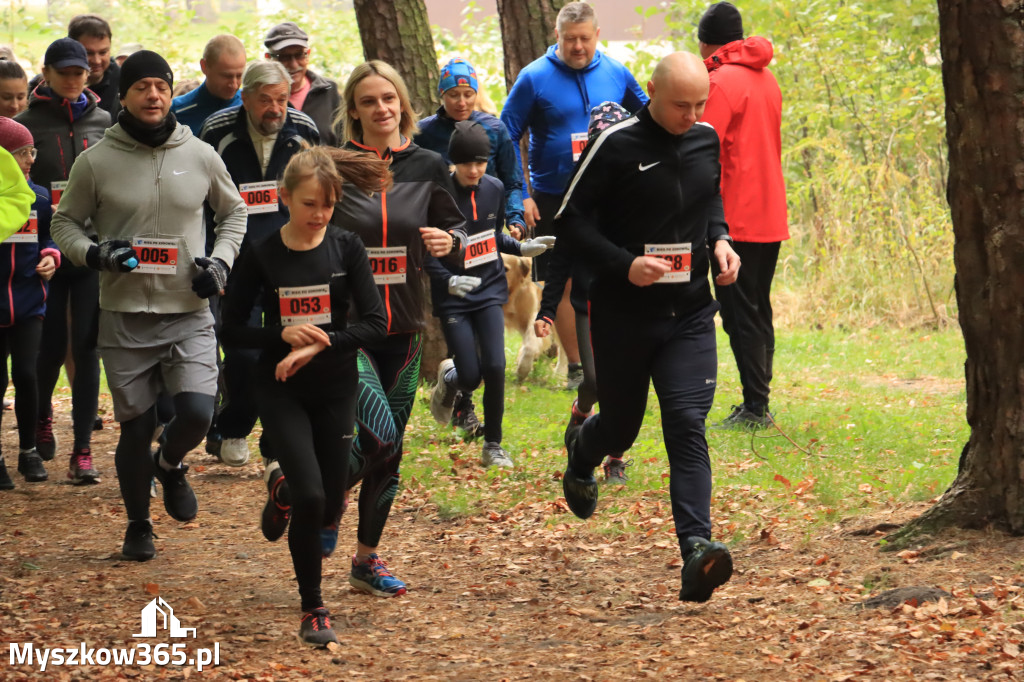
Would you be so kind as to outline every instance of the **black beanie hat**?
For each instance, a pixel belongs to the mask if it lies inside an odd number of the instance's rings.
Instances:
[[[458,121],[450,139],[448,153],[450,161],[454,164],[467,163],[476,161],[488,162],[490,154],[490,140],[482,125],[475,121],[470,120]]]
[[[729,2],[718,2],[707,8],[698,25],[698,39],[702,42],[709,45],[723,45],[734,41],[743,39],[743,31],[742,20],[739,10]]]
[[[143,78],[159,78],[165,81],[173,89],[173,76],[171,68],[163,57],[153,51],[145,50],[139,50],[128,57],[121,66],[119,85],[119,97],[124,98],[132,85]]]

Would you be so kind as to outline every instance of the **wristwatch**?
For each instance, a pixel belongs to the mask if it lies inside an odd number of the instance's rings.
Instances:
[[[726,241],[732,244],[733,240],[729,234],[722,234],[724,235],[719,235],[713,238],[710,242],[713,244],[718,241]]]

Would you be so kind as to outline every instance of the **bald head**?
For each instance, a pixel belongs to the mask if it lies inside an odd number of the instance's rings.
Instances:
[[[246,63],[246,56],[244,46],[238,38],[232,35],[224,34],[213,37],[207,44],[200,62],[201,69],[206,78],[206,88],[213,96],[223,100],[231,100],[239,88]]]
[[[649,110],[655,121],[671,134],[678,135],[685,134],[702,115],[709,94],[709,79],[707,69],[700,58],[696,55],[684,52],[676,52],[665,57],[656,66],[648,85],[648,93],[651,99]]]

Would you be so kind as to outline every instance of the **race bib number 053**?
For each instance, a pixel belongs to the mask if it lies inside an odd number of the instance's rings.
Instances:
[[[474,234],[468,237],[464,265],[467,269],[497,260],[498,256],[496,245],[496,238],[494,230],[487,230],[487,231]]]
[[[278,187],[275,181],[244,183],[239,186],[240,194],[247,208],[247,215],[278,212]]]
[[[176,273],[178,261],[178,239],[135,238],[131,243],[137,254],[139,265],[131,272],[147,274],[172,275]]]
[[[655,284],[681,283],[690,281],[691,269],[691,243],[680,243],[678,244],[649,244],[644,246],[644,255],[664,259],[672,269],[659,280]]]
[[[38,226],[37,211],[31,210],[29,216],[29,220],[15,233],[3,241],[6,243],[38,243]]]
[[[311,286],[282,288],[279,291],[280,311],[282,325],[319,324],[329,324],[331,320],[331,310],[329,284]]]
[[[379,285],[390,284],[402,284],[406,282],[407,264],[407,253],[405,247],[381,247],[376,248],[366,248],[375,282]]]

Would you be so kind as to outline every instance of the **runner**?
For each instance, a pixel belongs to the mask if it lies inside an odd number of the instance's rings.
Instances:
[[[38,360],[39,399],[36,444],[40,456],[46,461],[53,460],[58,445],[52,427],[52,396],[68,351],[68,335],[75,370],[71,378],[73,441],[69,464],[77,477],[99,478],[91,459],[91,437],[97,415],[99,384],[99,361],[97,343],[99,281],[97,272],[65,259],[50,283]],[[44,57],[43,82],[30,94],[29,107],[15,118],[31,131],[38,151],[31,175],[35,182],[51,190],[53,205],[58,203],[73,165],[83,152],[100,141],[111,122],[110,115],[98,106],[97,97],[85,87],[90,68],[85,48],[76,40],[62,38],[49,45]],[[88,225],[90,237],[94,234],[94,226]]]
[[[468,245],[465,266],[447,265],[429,257],[425,267],[430,274],[434,315],[440,318],[451,358],[443,359],[438,370],[438,380],[431,394],[430,411],[438,422],[447,425],[451,420],[457,393],[469,394],[484,382],[484,443],[481,455],[482,466],[514,467],[509,454],[501,445],[504,404],[505,355],[503,305],[508,301],[508,285],[499,251],[519,256],[534,257],[545,252],[555,237],[543,237],[520,243],[504,232],[505,193],[501,181],[485,174],[491,150],[488,133],[480,123],[470,120],[457,122],[449,142],[448,157],[454,163],[455,197],[460,209],[467,218]]]
[[[224,303],[222,335],[226,347],[260,348],[261,352],[254,378],[264,439],[272,451],[280,454],[280,469],[288,479],[293,501],[288,541],[301,599],[300,641],[317,647],[337,640],[321,595],[322,565],[321,529],[340,518],[355,424],[357,385],[356,353],[361,346],[379,342],[387,331],[385,314],[362,243],[354,234],[329,224],[336,201],[343,199],[341,175],[364,191],[386,191],[389,181],[388,164],[369,155],[316,146],[293,156],[283,173],[280,201],[290,210],[290,220],[276,233],[247,247],[236,264]],[[253,327],[249,322],[258,300],[264,314],[262,327]],[[346,325],[350,307],[359,321]]]
[[[36,373],[36,360],[46,306],[46,283],[52,276],[61,257],[50,238],[49,227],[52,212],[48,191],[29,182],[36,195],[29,219],[21,230],[0,243],[0,280],[6,282],[6,293],[0,300],[0,347],[3,353],[3,362],[0,368],[0,386],[7,390],[7,355],[10,354],[12,374],[16,392],[15,409],[19,438],[18,470],[28,482],[45,481],[49,477],[35,447],[35,430],[38,403]],[[31,134],[25,127],[9,118],[0,117],[0,147],[12,154],[27,180],[36,152]],[[0,454],[0,490],[15,488]],[[73,480],[76,484],[98,482],[98,479],[81,478]]]
[[[0,60],[0,117],[12,118],[26,109],[28,105],[28,82],[26,73],[16,61]]]
[[[224,109],[241,105],[240,87],[246,64],[246,55],[244,46],[238,38],[229,34],[221,34],[214,37],[207,42],[200,60],[200,68],[205,77],[202,83],[194,89],[173,99],[171,111],[180,123],[189,127],[194,135],[199,136],[206,120],[214,114]]]
[[[162,487],[165,508],[171,517],[184,523],[195,517],[199,506],[185,476],[188,467],[181,463],[186,453],[202,441],[212,418],[217,379],[215,336],[207,299],[221,291],[244,236],[246,209],[220,157],[169,114],[173,77],[167,62],[155,52],[143,50],[128,56],[121,69],[120,92],[124,108],[102,144],[87,151],[73,168],[53,224],[53,236],[67,258],[101,272],[99,341],[116,418],[122,428],[114,459],[129,522],[122,551],[127,558],[142,561],[155,557],[152,525],[149,518],[150,482],[154,472]],[[175,415],[162,434],[155,455],[150,448],[157,421],[155,402],[161,389],[173,396]],[[204,200],[215,211],[217,239],[211,257],[205,257]],[[89,238],[85,226],[90,219],[98,232],[98,243]]]

